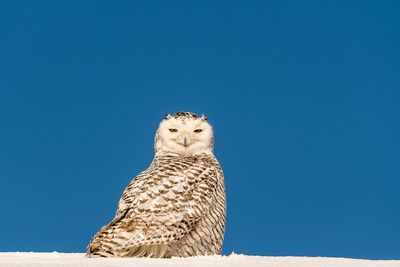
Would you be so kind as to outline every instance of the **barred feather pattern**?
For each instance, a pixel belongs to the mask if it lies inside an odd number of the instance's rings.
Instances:
[[[213,154],[205,153],[190,155],[182,155],[169,152],[167,153],[157,153],[150,167],[131,181],[123,193],[114,219],[100,230],[93,238],[88,246],[87,255],[91,257],[147,257],[162,258],[220,254],[224,235],[226,212],[225,191],[223,173],[218,161]]]

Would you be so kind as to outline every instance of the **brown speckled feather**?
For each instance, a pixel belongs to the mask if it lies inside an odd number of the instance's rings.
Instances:
[[[119,203],[115,218],[95,235],[89,245],[87,253],[90,257],[102,256],[107,257],[163,257],[220,254],[224,235],[226,206],[223,173],[216,159],[212,154],[202,153],[191,155],[182,155],[174,153],[157,153],[150,167],[132,180],[123,193]]]

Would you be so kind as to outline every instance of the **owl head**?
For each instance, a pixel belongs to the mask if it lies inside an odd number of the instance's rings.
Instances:
[[[213,139],[213,131],[211,126],[204,115],[199,116],[191,112],[178,112],[174,114],[167,114],[161,122],[157,131],[155,139],[155,148],[156,152],[172,152],[185,155],[191,155],[199,153],[213,153],[214,142]]]

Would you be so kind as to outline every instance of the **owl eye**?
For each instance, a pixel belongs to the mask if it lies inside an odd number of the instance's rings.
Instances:
[[[203,131],[202,129],[198,129],[194,130],[195,133],[199,133]]]
[[[172,132],[177,132],[179,130],[172,128],[170,128],[169,131]]]

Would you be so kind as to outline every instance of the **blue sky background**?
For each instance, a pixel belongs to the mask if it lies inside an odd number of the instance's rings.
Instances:
[[[207,114],[215,129],[217,156],[225,170],[228,201],[228,219],[224,247],[225,255],[232,252],[263,255],[303,255],[390,259],[400,259],[400,63],[400,7],[397,1],[278,1],[166,1],[139,3],[135,1],[0,1],[0,191],[0,251],[46,251],[83,252],[93,234],[112,218],[121,193],[132,177],[149,165],[153,156],[153,137],[159,122],[166,112],[191,111]]]

